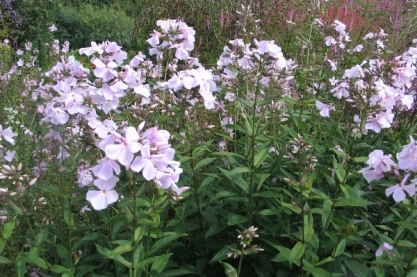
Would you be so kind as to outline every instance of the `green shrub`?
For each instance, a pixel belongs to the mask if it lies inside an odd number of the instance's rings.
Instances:
[[[58,36],[64,40],[68,40],[73,48],[78,48],[90,45],[90,41],[103,41],[108,40],[117,41],[117,43],[128,46],[131,44],[131,39],[133,31],[133,19],[129,18],[123,11],[117,10],[113,10],[109,7],[99,7],[88,4],[86,4],[79,7],[61,7],[58,12],[56,25],[58,28]]]

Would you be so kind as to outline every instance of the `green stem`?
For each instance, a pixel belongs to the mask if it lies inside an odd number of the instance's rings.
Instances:
[[[240,255],[238,269],[237,273],[237,277],[241,276],[240,275],[242,262],[243,260],[244,251],[244,247],[242,246],[241,254]]]
[[[133,221],[132,219],[133,224],[132,233],[133,233],[131,242],[132,250],[131,272],[132,273],[131,276],[134,277],[136,276],[136,270],[134,262],[135,245],[136,245],[135,237],[134,233],[135,234],[137,219],[136,210],[137,212],[136,202],[137,196],[134,188],[135,184],[135,183],[134,179],[131,183],[131,189],[133,196],[134,203],[133,204]]]

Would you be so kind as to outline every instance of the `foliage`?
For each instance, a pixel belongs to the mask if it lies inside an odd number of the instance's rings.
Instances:
[[[127,16],[123,11],[115,11],[109,7],[96,7],[90,4],[86,4],[76,8],[68,6],[62,7],[58,11],[56,24],[59,32],[58,35],[64,40],[68,40],[73,48],[78,48],[86,46],[92,41],[102,41],[109,40],[116,41],[117,43],[129,46],[130,41],[133,33],[133,20]]]
[[[5,43],[0,47],[0,54],[14,58],[3,65],[0,87],[0,126],[0,221],[0,271],[3,275],[30,276],[380,276],[413,276],[416,271],[417,252],[415,227],[417,170],[415,134],[417,123],[415,103],[417,48],[409,47],[413,42],[395,43],[390,39],[407,35],[386,32],[367,25],[365,18],[374,18],[373,25],[389,24],[368,11],[385,12],[371,3],[349,1],[345,8],[338,2],[302,4],[312,12],[307,13],[293,1],[257,1],[254,7],[236,7],[229,2],[210,3],[210,13],[202,15],[203,6],[182,0],[182,6],[154,2],[143,10],[131,10],[132,20],[119,10],[112,12],[98,0],[59,8],[62,16],[54,22],[59,30],[43,30],[42,49],[28,42],[15,51]],[[159,20],[154,27],[136,25],[148,11],[159,16],[188,17],[197,26],[194,30],[181,19]],[[147,51],[128,53],[117,43],[106,39],[112,35],[133,47],[135,40]],[[51,39],[56,36],[75,40],[69,43]],[[127,33],[118,34],[114,28],[117,24]],[[104,42],[90,42],[96,35]],[[46,70],[39,70],[40,57]]]

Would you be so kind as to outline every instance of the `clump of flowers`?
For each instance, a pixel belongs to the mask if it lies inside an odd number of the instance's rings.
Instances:
[[[259,236],[256,232],[258,228],[252,226],[247,229],[243,230],[242,232],[238,231],[239,235],[238,236],[239,241],[242,246],[242,250],[235,249],[231,249],[231,252],[227,253],[227,256],[230,257],[236,258],[241,255],[245,255],[253,253],[257,253],[261,251],[264,251],[264,249],[260,248],[256,245],[251,245],[252,241]]]
[[[391,155],[384,155],[383,150],[376,150],[370,153],[368,161],[366,161],[368,167],[362,169],[361,172],[365,179],[370,183],[373,181],[393,176],[398,180],[394,185],[386,189],[385,193],[388,198],[391,194],[396,202],[402,202],[406,197],[406,192],[410,197],[415,196],[417,179],[412,179],[408,186],[407,183],[411,175],[417,173],[417,146],[415,141],[410,135],[410,143],[404,146],[402,151],[396,155],[398,162],[398,164],[393,161]],[[404,173],[399,173],[401,169]]]

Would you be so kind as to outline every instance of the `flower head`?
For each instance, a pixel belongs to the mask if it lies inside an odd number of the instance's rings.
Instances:
[[[401,183],[402,184],[397,184],[388,188],[387,188],[385,193],[388,198],[393,193],[393,197],[396,202],[400,202],[405,199],[406,195],[404,191],[405,191],[411,196],[413,196],[416,192],[416,186],[413,182],[411,185],[405,185],[405,184],[408,179],[410,175],[411,174],[407,174],[403,179]]]
[[[383,243],[378,249],[376,252],[376,256],[378,257],[382,255],[383,252],[387,252],[386,253],[393,256],[393,254],[389,251],[393,249],[393,245],[392,247],[389,243]]]

